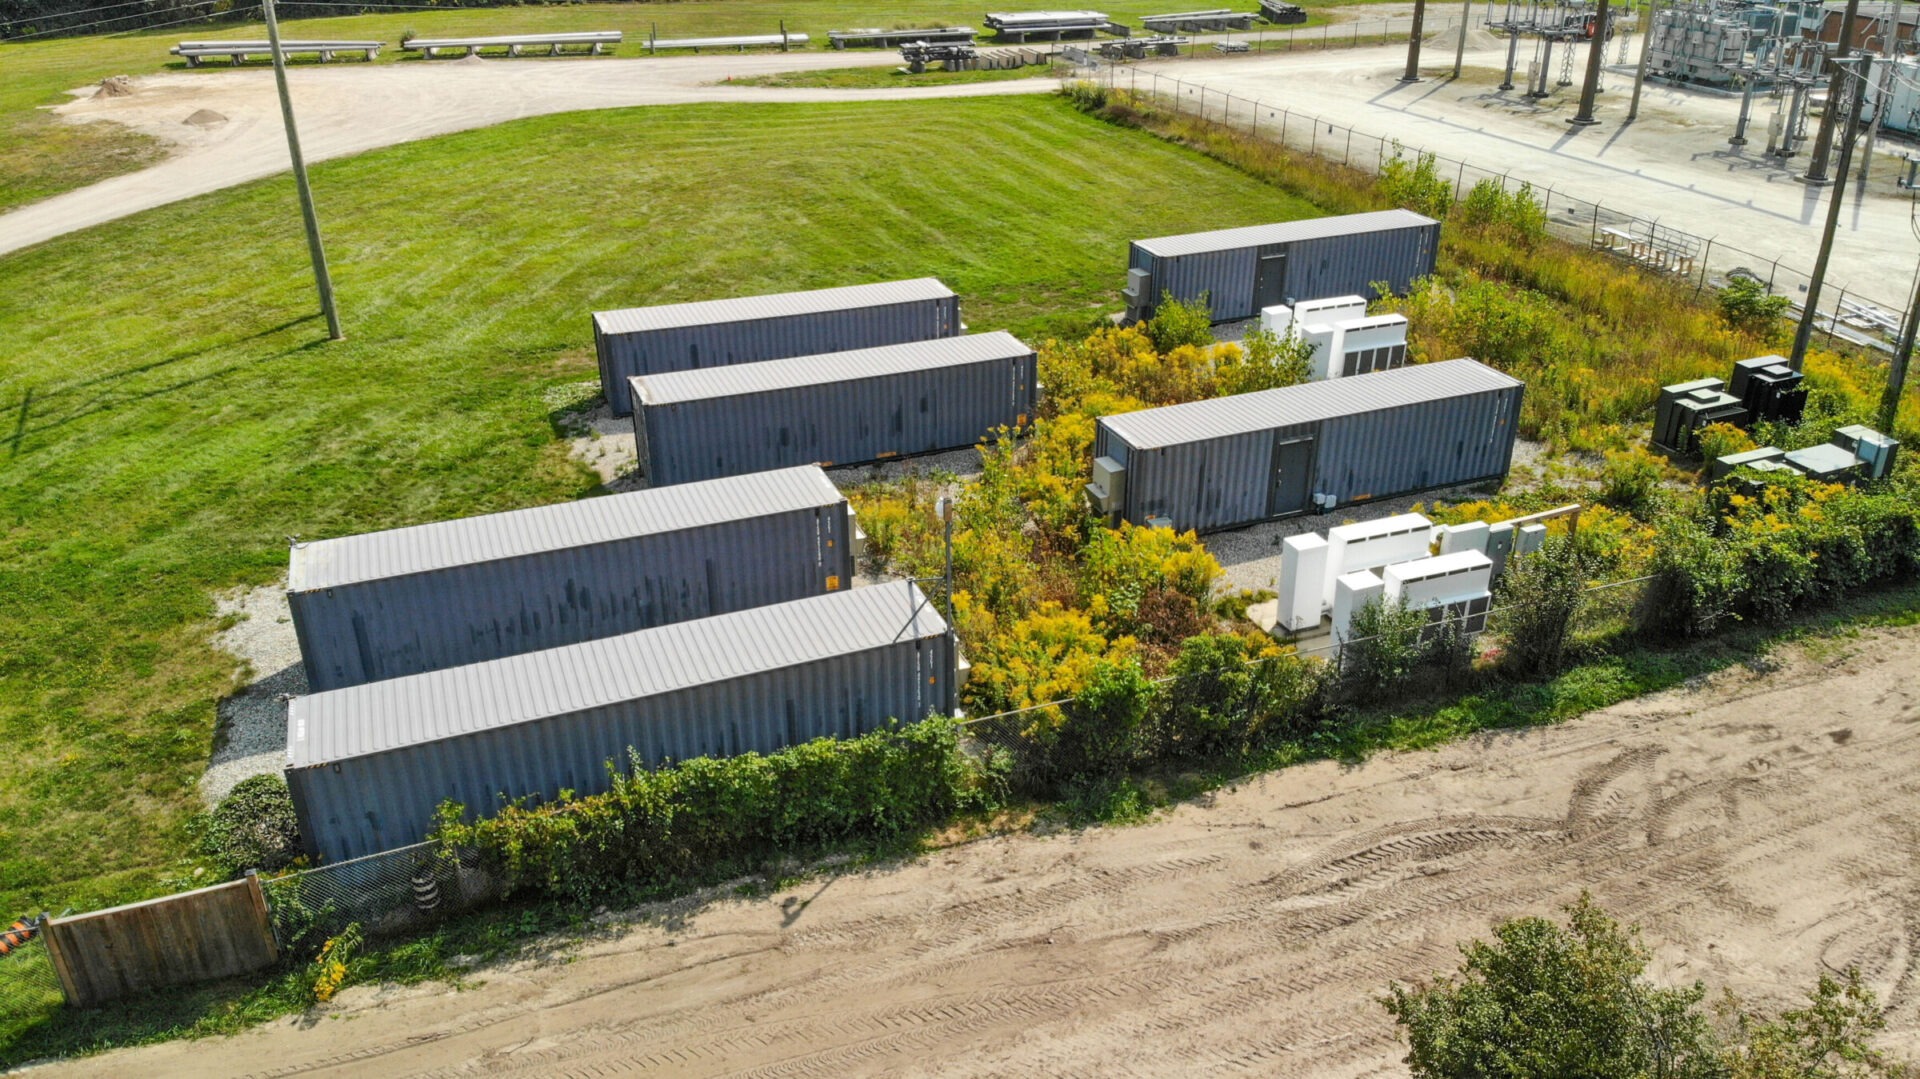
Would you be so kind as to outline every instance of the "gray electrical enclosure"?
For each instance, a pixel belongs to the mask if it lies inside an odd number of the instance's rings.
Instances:
[[[593,315],[594,338],[603,391],[616,416],[630,412],[627,379],[633,376],[708,368],[954,336],[961,332],[958,297],[937,279],[925,278],[819,290],[598,312]]]
[[[507,798],[553,799],[565,788],[585,795],[609,789],[608,763],[628,769],[631,750],[644,768],[698,757],[766,753],[823,736],[849,737],[954,711],[954,643],[948,626],[914,584],[896,582],[656,628],[543,651],[296,698],[290,703],[287,778],[308,853],[333,862],[421,841],[432,828],[436,806],[450,798],[478,816],[496,812]]]
[[[1273,518],[1430,489],[1500,479],[1510,466],[1524,388],[1522,382],[1471,359],[1458,359],[1104,417],[1099,420],[1093,453],[1119,467],[1118,498],[1097,510],[1139,524],[1160,516],[1178,530],[1219,530]]]
[[[1037,393],[1035,352],[1008,333],[991,333],[631,379],[638,460],[650,483],[656,487],[797,464],[844,465],[970,446],[1001,426],[1023,427],[1034,414]]]
[[[1415,280],[1433,273],[1439,248],[1440,222],[1408,210],[1400,209],[1295,221],[1133,241],[1129,254],[1128,310],[1135,319],[1151,318],[1164,297],[1190,303],[1205,298],[1215,322],[1252,318],[1266,307],[1331,296],[1375,296],[1375,282],[1384,282],[1393,293],[1404,294]]]
[[[854,566],[848,503],[821,470],[801,467],[298,544],[289,553],[289,604],[311,688],[326,690],[446,668],[849,588]]]

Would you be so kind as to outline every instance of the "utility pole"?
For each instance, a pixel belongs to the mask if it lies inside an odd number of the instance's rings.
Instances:
[[[1794,371],[1802,370],[1817,313],[1818,301],[1826,273],[1845,195],[1845,183],[1848,175],[1872,58],[1864,53],[1848,60],[1837,62],[1835,86],[1839,88],[1851,87],[1852,95],[1848,104],[1846,126],[1841,134],[1837,181],[1834,185],[1824,232],[1790,355],[1790,365]],[[1831,118],[1838,110],[1838,99],[1830,94],[1827,115]]]
[[[302,212],[311,260],[320,302],[327,321],[330,340],[343,340],[343,336],[314,204],[298,136],[288,85],[273,0],[262,0],[284,125],[290,152],[292,168]]]
[[[1459,38],[1457,43],[1455,63],[1453,69],[1453,76],[1456,80],[1461,76],[1464,54],[1465,42],[1468,34],[1474,0],[1463,0],[1463,11]]]
[[[1603,66],[1609,18],[1609,0],[1598,0],[1597,5],[1585,79],[1576,116],[1567,122],[1576,126],[1590,126],[1600,123],[1594,116],[1595,103],[1601,71]]]
[[[1633,122],[1637,117],[1642,87],[1647,73],[1652,42],[1654,17],[1657,0],[1648,0],[1642,18],[1644,25],[1641,26],[1642,46],[1629,106],[1626,122]]]
[[[1914,297],[1907,320],[1889,367],[1888,380],[1881,404],[1878,420],[1878,430],[1891,436],[1894,430],[1897,414],[1904,388],[1905,377],[1915,342],[1916,330],[1920,328],[1920,279],[1917,279]]]
[[[1828,159],[1832,146],[1834,120],[1838,109],[1839,95],[1845,76],[1843,63],[1851,54],[1859,0],[1848,0],[1844,13],[1839,39],[1833,59],[1827,106],[1823,114],[1807,172],[1802,178],[1805,183],[1823,185],[1830,182],[1827,172]]]
[[[1426,0],[1415,0],[1410,37],[1407,63],[1405,72],[1399,82],[1410,83],[1419,81],[1419,62],[1423,31],[1424,16]]]
[[[1885,11],[1880,16],[1882,56],[1885,61],[1879,80],[1874,112],[1870,120],[1858,183],[1863,189],[1870,173],[1877,133],[1885,126],[1885,119],[1890,111],[1893,77],[1897,69],[1895,65],[1898,30],[1902,19],[1902,0],[1894,0],[1891,16],[1891,30],[1887,24]]]

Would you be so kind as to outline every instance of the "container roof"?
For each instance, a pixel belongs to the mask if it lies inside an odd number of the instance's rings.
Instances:
[[[944,634],[945,622],[912,582],[894,582],[649,629],[623,635],[293,698],[289,705],[288,760],[293,767],[322,764],[618,704]]]
[[[594,312],[595,325],[604,333],[631,333],[811,314],[826,311],[846,310],[949,298],[956,294],[935,278],[921,278],[815,290]]]
[[[1134,241],[1134,245],[1161,258],[1286,243],[1345,235],[1416,227],[1437,224],[1433,219],[1402,208],[1349,215],[1330,216]]]
[[[289,591],[310,591],[673,531],[789,511],[837,504],[844,497],[820,468],[803,466],[304,543],[290,549]]]
[[[763,392],[1022,357],[1033,354],[1033,349],[1004,331],[981,334],[941,338],[857,350],[631,377],[630,382],[636,401],[652,406]]]
[[[1134,449],[1143,450],[1317,422],[1335,418],[1523,386],[1522,382],[1471,359],[1462,358],[1164,407],[1105,417],[1098,421]]]
[[[1439,363],[1418,363],[1405,367],[1268,390],[1127,413],[1099,421],[1133,449],[1151,449],[1326,420],[1435,401],[1524,386],[1524,382],[1473,359],[1445,359]]]

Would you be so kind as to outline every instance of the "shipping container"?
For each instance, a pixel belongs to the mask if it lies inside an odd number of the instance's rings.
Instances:
[[[630,412],[628,379],[633,376],[701,369],[957,336],[962,332],[958,297],[937,279],[925,278],[819,290],[595,312],[593,327],[603,391],[616,416]]]
[[[651,485],[656,487],[804,463],[839,466],[971,446],[997,428],[1024,426],[1035,411],[1038,368],[1034,351],[1009,334],[1000,332],[631,379],[638,460]]]
[[[608,765],[652,767],[671,761],[771,752],[819,737],[852,737],[954,710],[954,643],[948,626],[914,584],[895,582],[655,628],[573,645],[295,698],[290,702],[287,777],[307,851],[333,862],[417,842],[428,836],[437,805],[451,798],[476,815],[490,815],[512,798],[554,799],[564,789],[587,795],[609,789]]]
[[[1205,300],[1216,322],[1253,318],[1265,308],[1319,298],[1353,294],[1374,297],[1376,283],[1385,283],[1394,294],[1404,294],[1415,280],[1433,273],[1439,244],[1440,222],[1408,210],[1400,209],[1304,220],[1134,241],[1129,251],[1128,312],[1133,319],[1150,319],[1165,296],[1189,303]]]
[[[1510,467],[1524,384],[1471,359],[1457,359],[1105,417],[1097,425],[1092,500],[1099,511],[1140,525],[1155,517],[1168,519],[1176,529],[1210,531],[1422,490],[1502,479]]]
[[[311,689],[328,690],[466,664],[831,592],[850,585],[854,555],[848,503],[822,471],[808,466],[298,544],[289,557],[289,605]]]

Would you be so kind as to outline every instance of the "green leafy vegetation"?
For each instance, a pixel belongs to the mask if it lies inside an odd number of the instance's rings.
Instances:
[[[312,173],[350,338],[328,345],[318,318],[290,180],[271,179],[158,210],[0,258],[0,516],[0,732],[10,749],[0,768],[0,908],[88,909],[154,894],[206,863],[188,826],[200,808],[195,785],[215,741],[215,702],[235,689],[235,662],[212,647],[214,592],[274,582],[285,570],[286,535],[327,536],[544,503],[589,494],[597,479],[568,458],[545,396],[594,373],[587,314],[593,309],[936,275],[964,294],[971,326],[1043,336],[1055,325],[1079,334],[1108,308],[1117,279],[1115,237],[1309,215],[1312,207],[1194,154],[1082,117],[1057,99],[1020,97],[941,102],[677,107],[605,111],[534,119],[321,164]],[[216,225],[232,238],[215,258],[162,258],[185,235]],[[1042,448],[1062,458],[1084,454],[1090,421],[1067,421]],[[1078,534],[1078,490],[1054,492],[1049,529]],[[1031,566],[1000,560],[1001,588],[1025,587]],[[1141,191],[1183,192],[1183,199],[1141,199]],[[968,519],[989,529],[990,505]]]
[[[1565,909],[1567,925],[1536,917],[1515,918],[1496,927],[1493,940],[1464,944],[1458,972],[1430,983],[1390,986],[1383,1003],[1411,1047],[1406,1060],[1415,1079],[1649,1079],[1866,1079],[1912,1075],[1911,1068],[1876,1051],[1870,1038],[1885,1026],[1884,1013],[1856,970],[1820,976],[1805,1005],[1771,1017],[1752,1013],[1729,993],[1709,1012],[1704,984],[1664,987],[1645,977],[1650,955],[1633,927],[1622,927],[1584,895]]]
[[[823,738],[766,755],[752,753],[726,758],[699,758],[652,770],[639,761],[614,773],[607,793],[499,808],[443,805],[435,837],[450,846],[475,848],[504,874],[510,890],[581,903],[620,900],[707,884],[741,873],[767,859],[857,842],[884,843],[912,837],[926,826],[962,810],[992,809],[991,789],[959,752],[957,731],[951,719],[936,717],[851,739]]]
[[[233,876],[250,869],[268,872],[284,869],[301,856],[298,822],[287,783],[277,774],[251,776],[239,782],[208,816],[202,827],[202,849],[220,867],[223,876]]]

